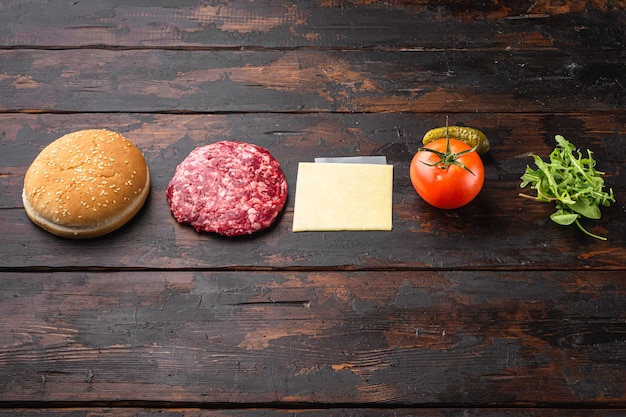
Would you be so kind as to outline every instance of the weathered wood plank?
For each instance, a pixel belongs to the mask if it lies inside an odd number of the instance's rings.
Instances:
[[[581,48],[624,48],[626,37],[626,3],[622,1],[554,1],[482,2],[447,0],[434,2],[422,0],[391,2],[354,1],[348,2],[322,1],[255,1],[252,7],[248,1],[225,1],[215,4],[198,1],[182,1],[117,2],[106,0],[93,3],[59,0],[52,3],[41,0],[8,0],[0,5],[0,45],[14,47],[79,47],[86,46],[219,48],[223,47],[274,48],[316,47],[337,48],[497,48],[521,49],[530,48],[551,49],[561,46]]]
[[[565,409],[543,408],[414,408],[407,407],[399,408],[344,408],[334,407],[326,409],[317,409],[310,407],[303,409],[296,408],[286,409],[242,409],[238,408],[216,409],[188,408],[179,407],[173,408],[104,408],[99,406],[88,408],[79,407],[71,408],[45,408],[35,409],[11,408],[0,410],[0,417],[30,417],[39,416],[58,417],[90,417],[104,415],[114,415],[118,417],[265,417],[283,417],[287,415],[295,417],[432,417],[623,417],[626,410],[622,409]]]
[[[128,272],[124,273],[0,274],[0,399],[9,403],[82,401],[124,402],[145,401],[220,404],[350,404],[423,405],[563,407],[576,403],[592,407],[626,407],[626,350],[626,285],[622,272],[560,271],[514,272],[404,272],[373,273],[297,272],[274,273],[218,272]]]
[[[465,404],[473,406],[571,404],[626,406],[626,362],[624,346],[626,339],[626,286],[622,272],[414,272],[358,273],[134,272],[120,273],[0,274],[0,397],[4,401],[158,401],[215,403],[372,404],[407,405]]]
[[[626,51],[573,50],[544,52],[532,51],[414,51],[409,52],[292,50],[288,51],[184,51],[162,50],[121,51],[77,50],[0,50],[0,111],[59,112],[172,112],[181,113],[244,112],[407,112],[419,113],[440,112],[530,112],[601,111],[622,112],[626,104]]]
[[[623,215],[626,198],[626,178],[622,169],[626,152],[626,119],[623,115],[547,114],[453,114],[449,122],[481,128],[491,138],[492,150],[486,160],[486,182],[480,196],[472,204],[458,210],[442,211],[430,207],[417,196],[408,177],[409,162],[419,147],[424,131],[445,123],[445,115],[383,114],[306,114],[292,115],[270,114],[224,115],[82,114],[73,115],[0,115],[2,134],[0,158],[0,181],[3,191],[0,197],[0,220],[3,236],[1,268],[49,267],[178,268],[326,268],[334,265],[343,268],[468,268],[472,269],[599,268],[625,269],[626,265],[626,219]],[[152,177],[151,195],[145,209],[126,227],[114,234],[86,242],[78,242],[56,238],[31,224],[22,208],[21,195],[24,174],[28,166],[44,146],[70,130],[103,127],[122,132],[142,149],[146,156]],[[263,234],[241,239],[225,239],[206,234],[198,234],[190,227],[177,224],[170,214],[165,195],[165,189],[176,167],[193,148],[224,139],[246,140],[267,147],[281,163],[290,187],[286,210],[274,228]],[[370,232],[292,233],[291,229],[298,161],[312,161],[315,156],[374,155],[386,155],[394,167],[393,228],[392,232]],[[530,160],[526,154],[531,151],[546,156],[554,146],[553,135],[563,134],[579,147],[592,149],[598,161],[598,168],[606,172],[606,184],[614,189],[618,203],[603,209],[602,220],[587,223],[592,230],[609,238],[607,243],[586,237],[575,228],[564,228],[549,221],[552,206],[527,201],[518,197],[520,177]]]

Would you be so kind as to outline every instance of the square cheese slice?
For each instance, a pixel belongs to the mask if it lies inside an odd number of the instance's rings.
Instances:
[[[341,231],[392,230],[393,165],[338,163],[321,163],[301,162],[298,167],[293,226],[293,232],[312,231]]]

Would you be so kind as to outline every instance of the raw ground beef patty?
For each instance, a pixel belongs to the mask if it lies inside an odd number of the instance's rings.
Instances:
[[[197,231],[213,232],[227,236],[236,236],[248,234],[262,230],[270,226],[284,206],[287,197],[288,185],[279,164],[267,150],[249,143],[223,141],[194,149],[178,167],[166,191],[171,211],[178,222],[191,224]]]

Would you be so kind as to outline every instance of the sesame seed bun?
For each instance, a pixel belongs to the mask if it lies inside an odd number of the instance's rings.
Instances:
[[[128,222],[142,207],[149,193],[150,183],[149,173],[144,156],[138,148],[120,134],[104,129],[79,131],[67,134],[48,145],[37,157],[26,172],[22,197],[26,213],[35,224],[56,235],[71,238],[92,238],[112,232]]]

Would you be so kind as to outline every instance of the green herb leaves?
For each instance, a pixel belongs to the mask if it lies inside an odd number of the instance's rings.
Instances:
[[[591,151],[587,150],[587,158],[561,135],[555,136],[557,146],[550,155],[550,163],[544,162],[538,155],[530,154],[538,169],[533,169],[527,166],[520,187],[524,188],[530,185],[532,189],[537,190],[536,198],[520,192],[520,196],[543,202],[555,202],[557,210],[551,215],[551,219],[558,224],[563,225],[576,224],[584,233],[597,239],[606,240],[606,238],[594,234],[586,230],[578,220],[581,216],[592,219],[599,219],[601,215],[599,205],[608,206],[615,201],[612,188],[608,193],[603,190],[604,186],[603,173],[595,170],[596,162]]]

